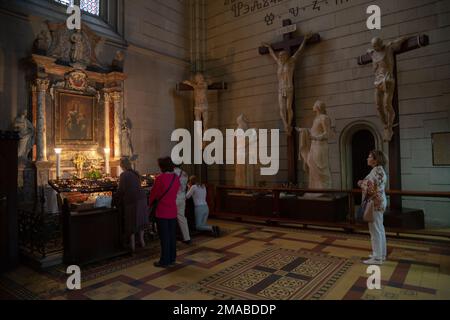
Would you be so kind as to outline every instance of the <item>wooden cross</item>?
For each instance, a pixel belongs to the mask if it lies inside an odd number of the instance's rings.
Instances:
[[[298,148],[297,139],[297,135],[293,133],[292,135],[287,135],[288,155],[288,181],[293,184],[297,184],[298,181],[297,176]],[[291,56],[299,47],[303,43],[304,37],[294,37],[293,32],[288,32],[283,35],[283,41],[271,45],[275,52],[284,50],[286,52]],[[309,44],[320,42],[320,34],[313,34],[311,38],[306,42]],[[294,91],[294,96],[292,108],[293,112],[293,117],[291,126],[296,127],[295,105],[295,89]],[[259,47],[259,54],[264,55],[269,54],[269,49],[266,47]],[[292,21],[289,19],[285,19],[287,20],[283,20],[283,27],[288,28],[292,25]]]
[[[208,85],[208,91],[219,90],[227,90],[228,88],[228,84],[225,82],[218,82]],[[194,91],[194,88],[191,86],[184,83],[177,83],[176,88],[176,89],[178,92],[183,91]]]
[[[217,90],[227,90],[229,85],[225,82],[217,82],[209,85],[208,86],[208,91]],[[199,171],[203,181],[207,182],[208,181],[207,176],[207,168],[205,164],[203,162],[203,164],[199,166],[201,167],[196,169],[197,173]],[[179,91],[192,91],[195,89],[194,88],[184,83],[179,83],[176,85],[176,89],[179,93]]]
[[[393,129],[394,134],[389,144],[389,169],[390,189],[395,190],[402,190],[401,171],[400,135],[399,114],[399,106],[397,72],[397,55],[407,52],[429,45],[429,37],[426,35],[410,37],[404,42],[399,50],[395,51],[394,58],[394,66],[395,88],[393,99],[393,103],[392,103],[396,116],[394,123],[399,123]],[[402,210],[402,203],[401,196],[391,196],[390,201],[390,205],[391,209],[398,210]],[[358,65],[365,65],[372,62],[371,56],[367,53],[359,57],[358,58]]]
[[[208,90],[227,90],[228,88],[228,84],[225,82],[215,82],[217,83],[213,83],[208,86]],[[176,89],[178,91],[193,91],[193,88],[190,86],[186,84],[182,83],[178,83]]]

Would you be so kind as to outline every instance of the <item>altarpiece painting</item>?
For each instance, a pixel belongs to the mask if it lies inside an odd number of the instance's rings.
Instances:
[[[95,96],[76,94],[65,91],[61,91],[57,93],[55,116],[55,133],[56,145],[79,144],[90,145],[96,143],[97,106]]]

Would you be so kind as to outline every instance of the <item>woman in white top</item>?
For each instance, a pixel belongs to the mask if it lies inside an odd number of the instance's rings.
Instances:
[[[195,207],[195,211],[196,229],[200,231],[211,231],[217,238],[220,234],[220,230],[218,226],[212,226],[207,224],[207,221],[209,213],[209,209],[208,205],[206,201],[207,193],[206,186],[202,183],[197,180],[196,176],[191,176],[189,180],[190,189],[186,195],[186,199],[193,198],[194,203]]]
[[[185,215],[186,199],[186,192],[188,180],[189,178],[186,172],[182,170],[181,166],[175,166],[174,172],[179,178],[180,184],[180,188],[177,194],[176,202],[177,206],[177,212],[178,210],[177,216],[178,224],[180,228],[182,235],[184,243],[189,244],[191,243],[188,222]]]
[[[374,221],[368,224],[371,237],[372,253],[364,263],[370,265],[381,265],[386,260],[387,252],[386,238],[385,229],[383,223],[383,215],[386,210],[387,204],[387,200],[385,191],[385,187],[387,182],[387,177],[384,168],[387,162],[386,157],[383,152],[377,150],[370,152],[367,161],[368,165],[373,169],[365,179],[358,182],[359,187],[363,190],[363,201],[366,199],[373,201],[374,209]]]

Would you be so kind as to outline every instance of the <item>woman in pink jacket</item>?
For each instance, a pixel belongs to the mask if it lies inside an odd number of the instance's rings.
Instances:
[[[155,180],[154,186],[152,188],[149,201],[151,208],[157,201],[156,214],[157,224],[161,247],[161,253],[160,260],[153,264],[157,267],[165,268],[176,264],[176,235],[177,213],[176,199],[180,184],[178,176],[173,173],[174,165],[170,157],[162,158],[157,160],[162,173]]]

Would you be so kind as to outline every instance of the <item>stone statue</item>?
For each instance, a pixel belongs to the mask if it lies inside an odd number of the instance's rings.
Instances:
[[[305,47],[307,41],[311,38],[312,34],[308,33],[304,38],[303,42],[297,51],[290,57],[286,51],[281,51],[277,57],[273,49],[270,44],[264,43],[262,45],[268,48],[271,56],[276,62],[278,66],[278,71],[277,71],[279,87],[278,96],[280,115],[286,131],[288,135],[292,134],[293,111],[292,107],[294,95],[294,88],[293,79],[295,67],[295,64]]]
[[[70,39],[72,43],[71,52],[71,58],[72,62],[76,63],[80,62],[84,62],[84,45],[83,36],[81,32],[81,30],[77,30],[76,32],[71,35]]]
[[[37,37],[34,44],[34,49],[39,53],[41,53],[46,54],[50,44],[50,40],[51,40],[49,32],[46,30],[42,30]]]
[[[26,161],[30,152],[32,149],[34,144],[34,140],[35,130],[31,122],[27,118],[27,111],[25,110],[15,119],[14,126],[14,130],[18,132],[20,139],[18,150],[18,156],[19,160]]]
[[[124,121],[123,120],[121,136],[122,141],[121,150],[122,156],[132,158],[134,154],[131,137],[131,126],[130,121],[131,120],[127,119]]]
[[[249,143],[246,141],[250,141],[253,137],[256,142],[256,130],[252,130],[251,137],[250,139],[245,139],[241,141],[237,139],[236,149],[237,147],[237,155],[239,151],[245,153],[245,164],[238,164],[236,161],[235,168],[235,177],[234,182],[235,186],[246,187],[251,187],[255,185],[254,178],[254,165],[250,164],[249,161],[251,152]],[[242,129],[245,133],[249,128],[248,120],[242,113],[237,119],[237,129]]]
[[[378,111],[382,122],[384,126],[384,141],[392,141],[393,129],[398,124],[394,124],[396,115],[392,104],[395,87],[395,76],[394,72],[395,56],[395,51],[400,49],[401,45],[409,38],[403,37],[398,39],[385,45],[380,38],[377,37],[372,39],[372,47],[374,48],[368,50],[368,53],[371,57],[373,61],[373,68],[375,75],[375,97]]]
[[[208,128],[208,102],[207,97],[209,84],[201,73],[197,73],[195,76],[194,81],[187,80],[182,82],[185,84],[191,86],[194,90],[194,97],[195,101],[194,112],[195,121],[203,121],[203,129],[206,131]]]
[[[97,58],[97,49],[99,44],[103,39],[90,29],[88,25],[82,23],[82,29],[78,31],[69,30],[66,25],[66,21],[62,22],[55,22],[47,21],[47,26],[51,36],[51,41],[46,55],[71,64],[76,69],[84,69],[87,65],[96,66],[101,66]]]
[[[112,70],[114,71],[123,72],[124,64],[124,55],[123,51],[119,50],[117,50],[114,58],[112,62]]]
[[[331,189],[332,185],[331,175],[329,163],[329,154],[328,139],[331,132],[331,121],[328,115],[327,116],[326,105],[321,101],[317,101],[314,105],[313,110],[315,114],[315,118],[311,129],[297,128],[296,129],[300,134],[300,157],[304,163],[304,170],[309,173],[309,189]],[[315,195],[307,195],[310,196],[321,196],[321,194],[317,194]]]

